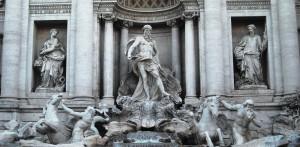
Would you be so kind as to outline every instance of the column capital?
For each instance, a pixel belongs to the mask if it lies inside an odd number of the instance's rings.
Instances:
[[[114,14],[112,13],[103,13],[105,14],[101,14],[101,18],[102,18],[107,21],[116,21],[116,18]]]
[[[195,12],[185,12],[183,13],[181,18],[187,20],[191,20],[196,16]]]
[[[133,26],[133,22],[124,20],[121,22],[121,27],[123,27],[127,28]]]
[[[174,27],[178,26],[178,21],[175,19],[171,20],[170,20],[166,22],[167,26]]]

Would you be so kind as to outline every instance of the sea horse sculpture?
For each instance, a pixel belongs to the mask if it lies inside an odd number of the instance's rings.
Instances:
[[[205,141],[209,147],[214,147],[213,142],[218,141],[220,146],[225,146],[221,131],[217,124],[217,119],[219,112],[218,113],[219,101],[220,96],[213,96],[205,99],[204,103],[201,105],[199,110],[198,111],[201,115],[201,116],[200,120],[196,123],[197,129],[198,127],[198,132],[199,138],[198,138],[200,142]]]
[[[43,112],[44,118],[40,120],[35,124],[37,132],[38,132],[44,135],[47,135],[49,139],[50,143],[54,144],[58,144],[67,142],[70,139],[72,130],[69,128],[59,119],[58,114],[58,107],[62,99],[62,95],[60,94],[56,94],[58,95],[53,95],[46,105],[46,106],[43,110]]]

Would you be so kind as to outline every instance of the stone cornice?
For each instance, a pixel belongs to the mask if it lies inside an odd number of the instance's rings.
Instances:
[[[230,10],[251,10],[266,9],[270,9],[271,5],[270,4],[270,0],[258,0],[260,1],[256,0],[228,0],[227,3],[227,9]]]

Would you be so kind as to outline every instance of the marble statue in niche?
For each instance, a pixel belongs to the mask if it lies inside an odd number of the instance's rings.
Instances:
[[[42,48],[40,51],[38,59],[35,60],[34,65],[34,66],[39,68],[41,76],[41,82],[37,88],[36,87],[36,92],[61,92],[64,90],[65,84],[64,70],[63,63],[65,59],[66,54],[63,45],[57,37],[58,32],[59,33],[57,29],[51,29],[49,33],[50,37],[44,44]]]
[[[226,108],[233,111],[237,111],[237,115],[234,121],[232,128],[232,133],[234,140],[234,144],[236,145],[240,145],[250,141],[250,136],[249,127],[250,123],[252,123],[256,126],[260,128],[261,127],[259,122],[255,119],[256,116],[254,110],[254,104],[253,100],[249,99],[242,104],[236,104],[234,105],[230,104],[223,100],[221,100],[221,102],[224,106]]]
[[[267,36],[266,31],[264,32],[263,41],[261,38],[258,34],[255,33],[256,27],[254,24],[251,24],[247,26],[249,33],[249,34],[244,36],[241,40],[237,47],[235,47],[234,52],[235,59],[236,61],[239,74],[239,81],[236,82],[237,86],[241,89],[245,89],[247,86],[252,85],[265,85],[263,77],[261,62],[261,57],[263,52],[266,50],[267,46]]]
[[[143,28],[144,34],[145,35],[136,37],[132,44],[129,48],[126,54],[128,58],[128,59],[133,61],[133,71],[139,76],[140,80],[133,97],[144,97],[148,100],[155,97],[154,94],[157,94],[158,89],[162,96],[169,96],[170,94],[165,91],[165,88],[162,81],[160,73],[160,67],[161,69],[158,59],[158,55],[157,48],[155,40],[152,39],[151,35],[152,27],[149,25],[145,25]],[[136,48],[137,51],[136,54],[132,55]],[[151,87],[156,87],[154,88]],[[151,93],[152,95],[149,94]]]
[[[181,91],[181,87],[179,82],[172,74],[169,70],[161,66],[158,57],[158,50],[155,41],[151,35],[152,27],[149,25],[145,25],[143,28],[143,36],[138,36],[128,42],[126,52],[126,56],[130,61],[132,65],[132,70],[121,84],[119,88],[119,95],[117,99],[117,104],[125,110],[130,112],[130,116],[128,116],[128,121],[133,122],[138,128],[151,128],[158,127],[160,123],[170,118],[168,111],[172,112],[175,104],[180,104],[182,101],[179,95]]]

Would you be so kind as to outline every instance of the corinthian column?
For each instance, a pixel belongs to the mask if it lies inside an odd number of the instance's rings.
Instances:
[[[205,0],[205,51],[206,55],[205,57],[206,61],[205,65],[206,69],[206,90],[208,95],[219,95],[224,93],[224,77],[223,56],[224,56],[223,52],[224,48],[223,41],[223,35],[222,31],[223,27],[222,20],[222,8],[224,1],[222,0]]]
[[[279,25],[280,43],[282,59],[283,80],[283,84],[284,92],[287,93],[295,92],[300,90],[300,62],[299,51],[297,31],[297,24],[296,19],[297,21],[295,6],[295,1],[293,0],[278,0],[278,10],[279,22],[278,20]]]
[[[113,23],[113,15],[104,15],[103,17],[105,21],[104,40],[104,46],[103,67],[103,75],[104,73],[103,82],[103,97],[102,102],[103,102],[109,105],[114,105],[114,94],[113,96],[114,88],[114,42],[113,38],[114,40],[113,34],[114,36]]]
[[[76,50],[75,55],[75,82],[74,86],[75,88],[75,95],[78,96],[92,96],[93,81],[92,74],[93,70],[92,66],[93,56],[93,6],[93,0],[77,0],[77,4],[76,11],[77,9],[76,28]]]
[[[172,20],[167,22],[167,25],[171,26],[172,36],[172,70],[175,74],[175,76],[180,82],[181,80],[181,66],[180,49],[180,45],[179,30],[178,23],[177,25],[176,20]]]
[[[128,39],[128,28],[130,24],[131,23],[127,21],[123,21],[121,28],[121,38],[120,53],[119,51],[120,55],[120,79],[122,79],[123,80],[126,76],[128,72],[128,60],[125,54],[125,49],[127,45]]]
[[[196,93],[196,76],[195,63],[196,65],[195,58],[195,50],[194,29],[193,14],[189,13],[185,13],[185,58],[185,84],[186,94],[185,103],[187,104],[191,103],[192,105],[196,100],[197,102]]]
[[[8,0],[6,1],[5,10],[4,33],[3,43],[2,64],[2,68],[1,91],[1,95],[4,96],[11,96],[13,97],[18,96],[19,92],[18,94],[19,76],[18,78],[19,71],[21,47],[22,25],[22,2],[24,1],[18,0]]]

